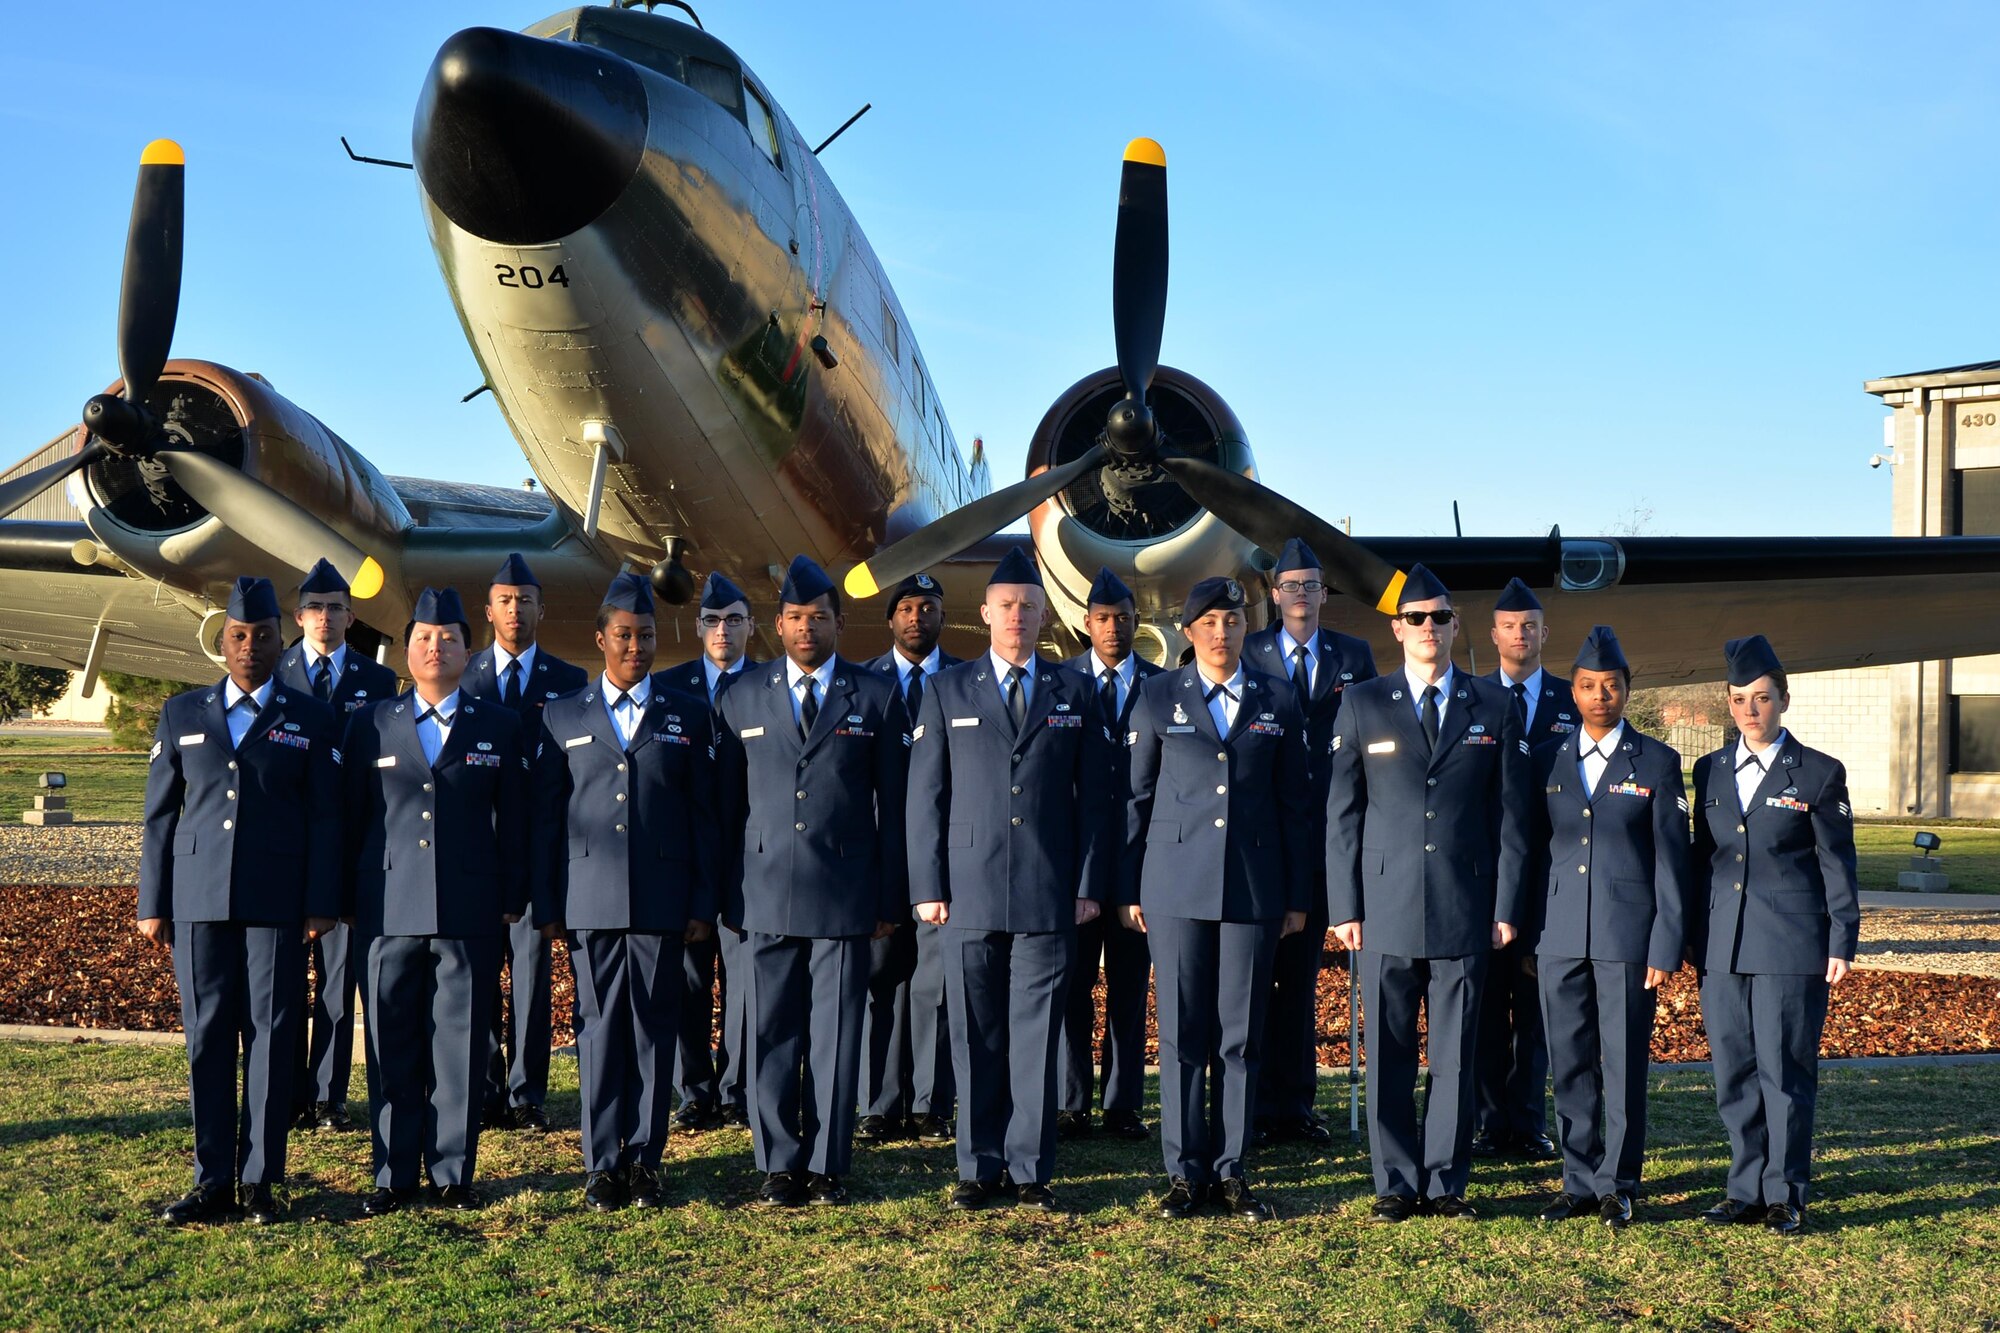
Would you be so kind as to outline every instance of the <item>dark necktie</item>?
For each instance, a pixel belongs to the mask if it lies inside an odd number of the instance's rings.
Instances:
[[[1218,695],[1225,697],[1230,705],[1234,705],[1237,701],[1238,696],[1222,684],[1215,684],[1209,688],[1205,695],[1205,702],[1212,704]],[[1229,708],[1225,706],[1225,720],[1219,729],[1226,733],[1230,730],[1229,715]]]
[[[915,665],[907,675],[906,706],[909,720],[914,721],[923,697],[924,689],[924,668],[920,665]]]
[[[330,664],[330,659],[321,656],[316,666],[313,682],[313,691],[315,698],[323,702],[330,701],[332,690]]]
[[[260,709],[254,696],[249,694],[243,694],[231,708],[243,710],[252,723],[247,724],[242,739],[247,740],[251,733],[250,727],[254,724],[254,717]],[[241,740],[235,743],[240,746]]]
[[[419,723],[436,718],[441,728],[448,729],[452,724],[452,715],[442,714],[436,708],[426,707],[419,712],[417,720]]]
[[[1308,651],[1303,644],[1295,646],[1291,655],[1292,659],[1291,679],[1295,687],[1303,693],[1311,691],[1311,676],[1307,665]]]
[[[503,675],[501,694],[502,701],[511,703],[519,700],[521,688],[521,669],[519,658],[510,661]]]
[[[1005,680],[1005,699],[1007,710],[1013,722],[1017,735],[1025,723],[1025,705],[1022,681],[1025,674],[1024,669],[1015,665],[1008,670]]]
[[[1107,670],[1099,674],[1097,695],[1102,716],[1107,725],[1114,722],[1118,719],[1117,696],[1117,676],[1115,671]]]
[[[629,748],[630,738],[619,711],[629,704],[636,703],[628,691],[620,691],[611,702],[611,710],[622,742]]]
[[[1425,686],[1421,696],[1420,711],[1420,720],[1428,748],[1434,750],[1440,733],[1439,690],[1435,685]]]
[[[1528,724],[1528,718],[1526,698],[1526,683],[1515,683],[1512,687],[1512,691],[1517,720],[1525,731]]]
[[[809,675],[805,680],[805,692],[801,704],[800,717],[801,721],[800,732],[802,740],[808,736],[815,725],[820,709],[817,697],[817,678]]]

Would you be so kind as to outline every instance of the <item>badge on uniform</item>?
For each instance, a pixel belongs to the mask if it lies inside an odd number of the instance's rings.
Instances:
[[[913,741],[922,739],[925,732],[925,727],[922,723],[914,728],[910,734],[910,739]]]
[[[1169,726],[1166,730],[1167,735],[1184,734],[1191,734],[1195,732],[1195,727],[1189,723],[1182,725]]]
[[[1810,812],[1811,806],[1807,803],[1799,800],[1794,797],[1778,796],[1766,797],[1765,805],[1801,813]]]
[[[681,734],[682,728],[675,726],[664,732],[655,732],[652,736],[653,741],[657,743],[665,743],[685,746],[693,744],[685,735]]]
[[[475,748],[480,752],[490,752],[493,747],[491,742],[480,741],[476,743]]]
[[[1851,810],[1847,802],[1838,802],[1837,806],[1840,816],[1847,818],[1851,818]]]
[[[1083,720],[1080,715],[1070,714],[1052,714],[1046,718],[1046,726],[1058,728],[1080,728]]]
[[[853,726],[843,726],[835,729],[833,734],[837,737],[848,737],[865,739],[872,738],[875,733],[871,730]]]
[[[1397,747],[1396,742],[1392,741],[1369,743],[1366,747],[1366,754],[1385,754],[1394,753]]]
[[[1140,734],[1135,730],[1133,731],[1128,731],[1126,735],[1126,745],[1129,747],[1136,745]]]
[[[464,761],[467,765],[477,767],[499,767],[504,757],[498,754],[473,752],[464,755]]]
[[[1250,723],[1246,729],[1249,733],[1282,737],[1285,733],[1282,724],[1260,720]]]
[[[1551,731],[1555,733],[1564,734],[1571,733],[1576,730],[1576,725],[1572,722],[1565,722],[1559,721],[1551,724]]]
[[[1484,733],[1482,728],[1473,728],[1461,741],[1461,745],[1492,745],[1497,744],[1498,738],[1492,735]]]
[[[163,746],[162,742],[156,740],[151,748],[149,762],[158,758],[162,752]]]
[[[1609,785],[1606,790],[1606,795],[1624,795],[1640,797],[1651,797],[1651,789],[1629,781]]]
[[[272,729],[267,735],[268,740],[293,748],[304,750],[310,749],[311,740],[301,735],[291,734],[279,729]]]
[[[1185,724],[1189,722],[1189,717],[1182,705],[1177,701],[1173,710],[1172,719],[1175,724]]]
[[[282,723],[282,729],[287,732],[297,732],[301,729],[299,724],[291,722]]]

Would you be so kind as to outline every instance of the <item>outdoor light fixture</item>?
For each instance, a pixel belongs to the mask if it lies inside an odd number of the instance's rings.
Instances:
[[[1918,831],[1913,840],[1913,845],[1920,851],[1927,854],[1935,853],[1941,846],[1941,839],[1934,833],[1927,831]]]
[[[66,787],[66,776],[60,772],[44,772],[39,776],[38,787],[45,789],[60,789]]]

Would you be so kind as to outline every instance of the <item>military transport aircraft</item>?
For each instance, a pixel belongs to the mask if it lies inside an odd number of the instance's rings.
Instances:
[[[118,383],[87,402],[82,422],[0,479],[0,603],[0,656],[96,673],[109,668],[195,680],[213,677],[220,601],[237,572],[263,572],[285,586],[323,554],[353,582],[363,645],[392,644],[421,585],[452,583],[475,596],[508,550],[523,550],[545,584],[550,647],[583,661],[598,595],[617,567],[645,569],[667,603],[685,603],[699,573],[719,568],[749,590],[767,627],[784,565],[796,551],[816,555],[862,600],[926,567],[955,589],[951,633],[971,642],[974,591],[1006,544],[1030,541],[1047,573],[1061,643],[1072,646],[1093,573],[1108,564],[1137,592],[1141,650],[1157,659],[1179,650],[1178,599],[1202,575],[1230,572],[1261,590],[1286,537],[1306,536],[1345,595],[1328,618],[1387,645],[1384,617],[1409,564],[1424,560],[1478,617],[1511,575],[1540,587],[1564,624],[1613,623],[1647,683],[1713,678],[1724,637],[1768,632],[1796,671],[2000,650],[2000,617],[1940,613],[1984,603],[2000,588],[2000,541],[1976,538],[1353,538],[1259,483],[1244,427],[1221,396],[1190,373],[1159,364],[1166,309],[1168,229],[1165,152],[1134,139],[1123,160],[1112,283],[1117,363],[1085,375],[1052,404],[1030,444],[1026,479],[994,492],[977,449],[964,460],[885,272],[821,163],[764,83],[682,3],[687,20],[625,6],[568,9],[520,33],[473,27],[440,49],[416,105],[413,164],[424,219],[467,339],[543,493],[385,476],[318,419],[253,376],[202,360],[168,359],[180,284],[184,160],[178,144],[157,140],[142,154],[117,324]],[[851,654],[881,646],[880,616],[851,616]]]

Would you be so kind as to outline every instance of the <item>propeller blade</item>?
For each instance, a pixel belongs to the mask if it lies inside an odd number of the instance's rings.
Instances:
[[[1144,137],[1132,140],[1126,148],[1120,188],[1113,272],[1113,312],[1118,364],[1128,398],[1142,402],[1158,364],[1168,285],[1168,229],[1166,161],[1162,146]]]
[[[5,517],[46,490],[61,483],[70,475],[110,452],[109,447],[93,439],[89,444],[71,456],[0,484],[0,517]]]
[[[176,321],[181,282],[184,208],[184,153],[179,144],[162,138],[149,143],[143,151],[134,197],[120,297],[118,332],[118,359],[128,401],[139,402],[156,385],[167,358]]]
[[[361,601],[379,594],[386,580],[382,565],[294,501],[210,455],[184,449],[160,449],[156,454],[187,494],[249,542],[296,569],[308,569],[323,556],[348,580],[353,598]]]
[[[1048,470],[1006,488],[988,494],[933,521],[850,570],[843,581],[847,595],[861,600],[950,558],[1003,529],[1067,487],[1091,468],[1103,465],[1107,450],[1100,442],[1068,464]]]
[[[1324,565],[1323,572],[1343,591],[1387,614],[1394,614],[1406,574],[1341,531],[1280,494],[1240,474],[1185,454],[1163,449],[1157,461],[1192,498],[1234,530],[1270,552],[1278,552],[1292,536],[1307,540]]]

